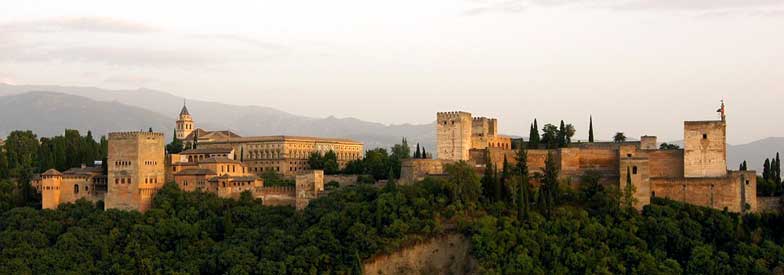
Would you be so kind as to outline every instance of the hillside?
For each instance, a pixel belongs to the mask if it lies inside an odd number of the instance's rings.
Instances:
[[[303,135],[350,138],[364,142],[367,149],[378,147],[388,147],[400,141],[402,137],[407,137],[410,143],[422,142],[428,149],[434,148],[435,134],[434,124],[416,125],[407,124],[397,125],[387,125],[359,120],[354,118],[314,118],[296,115],[272,108],[257,106],[241,106],[188,99],[187,106],[196,121],[198,127],[215,130],[228,129],[243,135]],[[175,120],[182,104],[183,98],[164,92],[146,89],[128,90],[109,90],[87,87],[39,86],[35,85],[17,86],[0,83],[0,96],[17,95],[30,91],[47,91],[79,96],[91,99],[95,101],[114,102],[145,109],[168,119],[167,129],[173,129]],[[28,120],[30,127],[42,128],[48,125],[35,125],[35,120]],[[9,129],[0,127],[0,134]]]

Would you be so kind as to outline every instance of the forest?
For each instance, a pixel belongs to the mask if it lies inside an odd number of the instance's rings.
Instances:
[[[634,208],[629,184],[601,185],[598,173],[589,171],[582,175],[580,189],[572,189],[560,180],[557,165],[549,159],[542,171],[530,171],[523,161],[514,166],[488,167],[481,176],[466,162],[445,166],[446,174],[409,185],[396,185],[395,163],[412,155],[408,146],[403,143],[390,149],[391,155],[384,149],[373,150],[350,167],[375,177],[392,179],[381,189],[372,184],[359,184],[335,189],[315,200],[302,212],[289,207],[267,207],[246,192],[240,200],[222,199],[210,193],[180,191],[175,184],[167,184],[155,197],[152,208],[144,213],[104,209],[103,204],[84,201],[62,205],[56,210],[40,209],[35,200],[10,180],[0,181],[0,273],[21,274],[362,274],[362,261],[426,239],[448,233],[462,233],[471,242],[471,253],[478,263],[476,274],[766,274],[784,271],[784,216],[777,214],[737,214],[655,198],[640,211]],[[95,142],[89,133],[85,136],[67,131],[64,135],[36,144],[33,133],[16,131],[4,153],[6,177],[21,177],[44,166],[58,168],[102,156],[105,142]],[[524,160],[528,155],[523,147],[518,147],[516,159]],[[314,155],[313,162],[328,162],[330,157]],[[775,178],[779,175],[772,167],[767,177]],[[428,156],[418,150],[414,157]]]

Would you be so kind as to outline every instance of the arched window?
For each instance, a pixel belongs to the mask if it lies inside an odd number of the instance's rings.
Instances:
[[[74,186],[74,193],[77,194],[79,193],[79,185],[77,184],[75,185]]]
[[[638,167],[636,166],[635,165],[632,169],[632,174],[635,174],[635,176],[638,172]]]

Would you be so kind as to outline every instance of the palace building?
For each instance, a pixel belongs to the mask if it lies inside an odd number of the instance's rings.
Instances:
[[[581,176],[587,171],[596,171],[601,175],[603,184],[614,184],[624,187],[628,173],[635,188],[636,207],[640,208],[650,203],[650,197],[664,197],[688,203],[737,212],[758,211],[756,192],[756,171],[733,171],[727,169],[726,136],[727,124],[724,106],[722,102],[720,120],[684,122],[684,149],[660,150],[655,136],[642,136],[640,141],[624,142],[586,142],[571,143],[567,147],[555,149],[527,148],[527,162],[530,172],[535,173],[543,170],[547,157],[555,158],[562,182],[578,185]],[[494,119],[488,119],[478,125],[477,119],[471,119],[471,114],[463,112],[437,113],[437,137],[438,159],[415,159],[405,160],[402,165],[401,182],[414,182],[430,175],[441,175],[444,171],[444,165],[458,161],[465,161],[482,171],[490,162],[496,167],[502,167],[505,158],[512,165],[516,164],[516,150],[507,145],[507,139],[496,135],[497,125]],[[529,147],[524,142],[520,145]]]
[[[176,124],[178,136],[188,148],[196,140],[197,148],[194,152],[189,150],[181,153],[201,157],[205,157],[206,152],[220,152],[231,159],[237,160],[247,165],[248,171],[259,175],[266,171],[274,171],[288,177],[293,177],[299,173],[309,169],[308,158],[313,153],[319,153],[323,155],[332,150],[336,155],[340,168],[344,168],[348,162],[363,158],[364,148],[361,142],[348,139],[299,136],[261,136],[243,137],[230,131],[209,131],[194,127],[195,123],[186,106],[183,106]]]

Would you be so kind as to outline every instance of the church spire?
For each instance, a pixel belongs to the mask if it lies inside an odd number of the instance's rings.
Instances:
[[[185,98],[184,100],[183,98],[183,106],[180,113],[180,116],[186,115],[190,115],[186,106]]]

